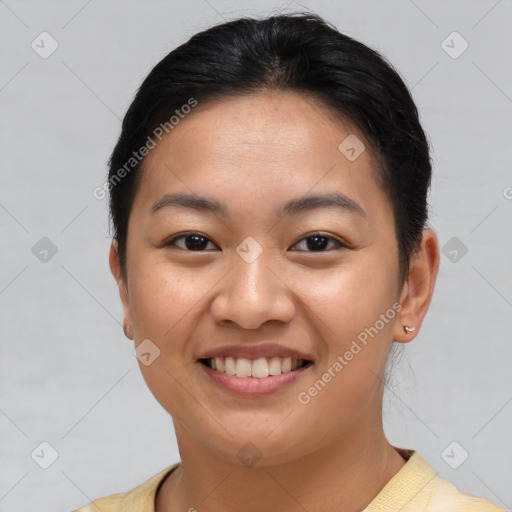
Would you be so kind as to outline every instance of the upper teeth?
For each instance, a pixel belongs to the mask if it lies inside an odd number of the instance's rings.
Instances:
[[[303,360],[293,359],[290,357],[281,358],[277,357],[265,358],[260,358],[253,360],[245,358],[221,357],[214,357],[209,360],[210,366],[215,370],[231,375],[235,375],[239,377],[247,377],[264,378],[270,375],[278,375],[282,373],[286,373],[296,369],[303,363]]]

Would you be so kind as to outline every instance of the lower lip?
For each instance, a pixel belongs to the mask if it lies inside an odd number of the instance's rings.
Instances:
[[[267,395],[282,389],[289,385],[295,381],[308,370],[311,365],[278,375],[269,376],[264,378],[246,377],[239,377],[214,370],[199,362],[198,363],[209,377],[219,386],[236,394],[247,396],[260,396]]]

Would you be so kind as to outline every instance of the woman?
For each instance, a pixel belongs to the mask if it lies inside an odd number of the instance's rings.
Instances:
[[[342,34],[312,13],[230,21],[200,33],[165,57],[145,79],[123,121],[122,132],[111,158],[108,185],[114,234],[109,263],[117,282],[124,310],[124,332],[135,343],[141,371],[152,393],[173,419],[181,460],[132,490],[96,500],[79,511],[293,511],[504,511],[499,506],[462,492],[438,476],[418,452],[389,444],[382,427],[382,400],[387,362],[393,343],[409,343],[417,334],[430,304],[439,265],[439,248],[436,234],[426,227],[431,168],[428,144],[412,98],[398,74],[378,53]]]

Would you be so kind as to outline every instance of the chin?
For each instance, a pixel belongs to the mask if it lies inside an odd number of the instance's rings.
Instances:
[[[290,463],[308,454],[305,442],[299,438],[297,429],[292,423],[288,426],[278,424],[284,420],[281,416],[278,421],[273,423],[273,427],[255,428],[254,422],[244,430],[238,422],[236,431],[233,429],[229,431],[233,437],[223,430],[203,434],[203,438],[212,451],[216,452],[218,456],[228,463],[249,467],[267,467]],[[311,432],[310,437],[316,438],[316,434]]]

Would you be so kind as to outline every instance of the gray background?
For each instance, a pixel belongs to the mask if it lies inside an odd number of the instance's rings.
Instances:
[[[164,55],[198,31],[213,24],[242,15],[265,14],[275,9],[317,11],[342,31],[381,51],[397,68],[411,89],[433,146],[434,176],[431,198],[431,222],[444,249],[436,292],[422,331],[393,370],[393,386],[387,389],[384,411],[386,433],[393,444],[418,450],[439,474],[463,490],[487,498],[510,510],[512,506],[512,378],[511,374],[512,276],[510,272],[512,195],[511,156],[512,73],[510,62],[512,7],[510,0],[454,1],[312,1],[300,4],[292,2],[207,0],[135,2],[0,0],[0,100],[1,104],[0,203],[0,379],[0,511],[69,511],[103,495],[129,490],[179,459],[171,419],[148,391],[133,353],[133,343],[124,337],[118,292],[108,267],[109,237],[106,200],[97,200],[91,191],[105,181],[106,162],[120,131],[120,121],[143,78]],[[44,30],[58,42],[58,49],[44,60],[30,45],[34,40],[40,52],[52,49]],[[460,54],[464,41],[450,34],[456,30],[470,46]],[[46,470],[39,466],[52,463],[52,449],[59,456]]]

